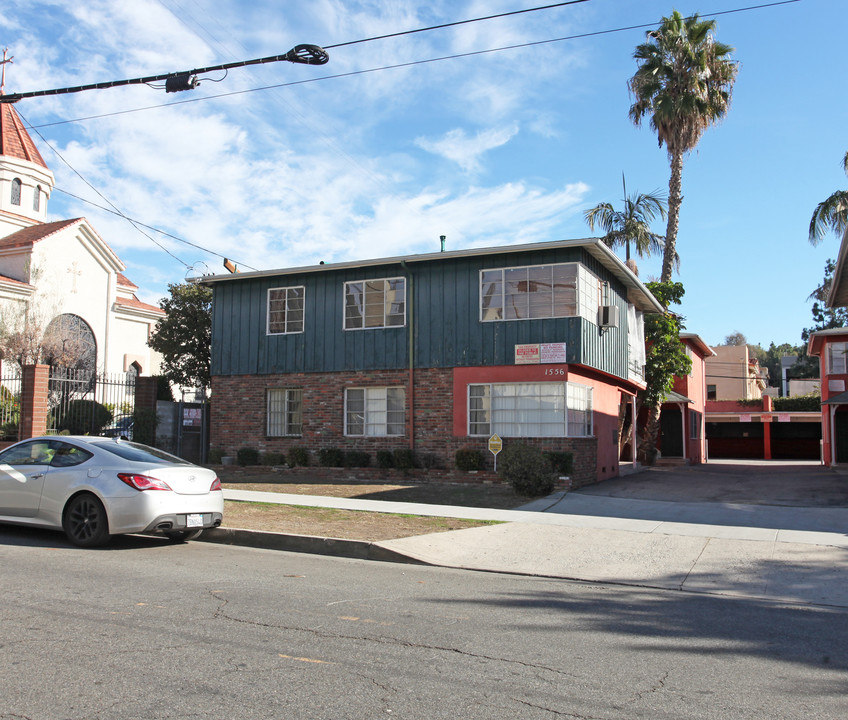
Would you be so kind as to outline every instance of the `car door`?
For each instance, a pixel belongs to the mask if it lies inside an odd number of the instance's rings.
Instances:
[[[34,517],[38,510],[45,479],[55,452],[56,442],[42,439],[35,439],[11,447],[0,453],[0,515],[16,517]]]

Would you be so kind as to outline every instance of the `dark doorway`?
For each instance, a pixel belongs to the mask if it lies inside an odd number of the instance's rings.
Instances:
[[[683,457],[683,439],[682,416],[679,408],[664,407],[660,416],[661,430],[661,434],[660,449],[663,457]]]
[[[839,408],[834,415],[834,439],[836,454],[836,464],[848,463],[848,411]]]

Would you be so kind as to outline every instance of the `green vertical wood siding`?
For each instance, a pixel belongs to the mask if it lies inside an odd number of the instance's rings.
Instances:
[[[627,377],[627,314],[622,285],[581,248],[561,248],[524,254],[510,253],[409,263],[407,270],[399,265],[325,271],[275,277],[235,279],[214,284],[212,369],[214,375],[259,374],[407,368],[411,307],[415,312],[415,367],[423,368],[505,365],[514,364],[515,344],[566,342],[568,363],[581,363],[621,377]],[[480,322],[479,272],[483,269],[569,262],[581,261],[599,278],[610,283],[611,301],[620,307],[620,327],[603,330],[581,317],[493,322]],[[344,282],[409,275],[410,270],[414,276],[412,283],[407,279],[406,325],[402,327],[344,331],[343,326]],[[285,335],[266,335],[268,288],[304,285],[305,289],[304,332]],[[410,302],[410,286],[414,288],[415,298]]]

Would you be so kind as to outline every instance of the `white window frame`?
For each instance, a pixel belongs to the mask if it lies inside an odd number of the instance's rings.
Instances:
[[[406,431],[406,405],[405,388],[401,386],[388,386],[384,387],[354,387],[345,389],[344,435],[351,437],[403,437]],[[353,396],[361,393],[361,399]],[[399,403],[400,409],[396,408]]]
[[[302,436],[303,420],[303,388],[267,388],[266,393],[266,436],[271,437],[297,437]]]
[[[304,332],[306,301],[304,285],[269,288],[266,297],[267,316],[266,321],[266,335],[274,335],[296,334]],[[272,330],[274,314],[282,312],[284,316],[283,323],[284,328],[282,332]],[[272,301],[272,293],[279,293],[280,291],[285,293],[283,310],[272,310],[272,302],[280,302],[280,298],[276,298]],[[298,311],[300,315],[300,320],[290,320],[290,314],[294,313],[296,318]],[[300,308],[290,307],[298,301],[302,304]],[[300,290],[300,298],[295,294]],[[299,329],[297,326],[299,321]]]
[[[827,344],[827,375],[840,374],[848,374],[848,346],[848,342],[833,342]]]
[[[525,383],[470,383],[467,387],[467,431],[469,436],[485,437],[497,434],[503,437],[593,437],[593,387],[571,382],[530,382]],[[550,428],[557,423],[561,432],[524,432],[522,427],[543,426]]]
[[[12,205],[18,206],[22,206],[22,191],[23,185],[20,179],[16,177],[11,180],[11,188],[10,201]]]
[[[394,277],[366,279],[345,282],[343,286],[343,303],[342,310],[343,330],[350,331],[397,328],[406,326],[406,278],[402,276]],[[358,308],[358,315],[348,315],[348,308]],[[357,285],[362,286],[354,293],[349,289]],[[397,306],[403,308],[399,311],[391,312]],[[379,302],[372,301],[379,294]],[[389,293],[396,293],[392,297]],[[359,299],[355,302],[357,294]],[[376,288],[381,283],[381,288]],[[356,320],[361,324],[357,325]]]
[[[597,314],[604,290],[599,279],[580,262],[566,262],[496,268],[485,268],[479,271],[478,288],[479,322],[501,322],[572,317],[582,317],[597,323]],[[573,305],[575,312],[571,313],[561,312],[565,303],[562,298],[557,298],[554,278],[558,268],[574,268],[574,289],[568,288],[563,292],[574,292]],[[508,289],[509,283],[545,284],[540,274],[550,269],[549,292],[533,292],[527,291],[509,294]],[[507,297],[526,297],[527,302],[526,317],[506,317]],[[499,303],[489,307],[485,307],[485,300],[495,296]],[[499,295],[491,295],[492,286],[500,287]],[[516,276],[524,274],[525,279],[507,278],[511,274]],[[550,303],[546,311],[544,301],[550,296]],[[499,279],[493,279],[491,274],[499,274]],[[489,275],[484,283],[485,274]]]

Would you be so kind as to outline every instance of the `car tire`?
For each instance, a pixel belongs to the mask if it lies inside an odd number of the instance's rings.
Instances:
[[[197,529],[193,530],[185,530],[168,532],[166,535],[171,542],[180,543],[196,539],[202,533],[203,529]]]
[[[72,498],[66,506],[63,515],[63,529],[69,541],[76,546],[86,548],[97,547],[107,544],[110,538],[107,515],[104,507],[97,497],[89,493],[83,493]]]

